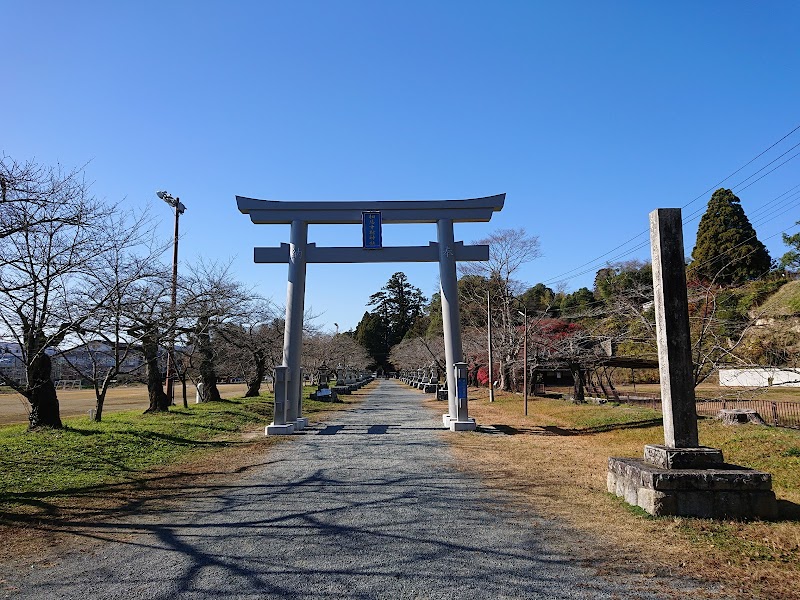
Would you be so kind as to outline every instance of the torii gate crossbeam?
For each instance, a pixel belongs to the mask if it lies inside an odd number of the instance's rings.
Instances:
[[[475,421],[469,418],[466,399],[457,397],[455,365],[463,360],[456,269],[456,261],[484,261],[489,259],[489,246],[467,246],[454,240],[453,222],[489,222],[494,212],[503,209],[505,193],[489,197],[459,200],[425,201],[361,201],[301,202],[261,200],[237,196],[238,209],[257,224],[291,224],[290,243],[276,248],[254,248],[254,260],[258,263],[289,263],[283,362],[290,382],[287,386],[285,432],[289,433],[307,424],[300,414],[302,384],[300,371],[306,270],[306,263],[407,262],[439,262],[439,267],[448,390],[448,412],[443,418],[444,425],[454,431],[475,429]],[[370,249],[351,247],[320,248],[307,241],[308,224],[360,224],[364,213],[380,212],[382,223],[435,223],[437,227],[437,241],[425,246]],[[277,413],[275,423],[280,423]]]

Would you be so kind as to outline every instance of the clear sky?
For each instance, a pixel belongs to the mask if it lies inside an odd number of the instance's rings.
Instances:
[[[187,204],[181,223],[181,263],[201,257],[232,261],[236,276],[281,304],[285,301],[286,266],[252,264],[252,248],[288,242],[289,226],[256,226],[236,210],[235,195],[281,200],[457,199],[507,193],[506,207],[490,223],[456,225],[456,238],[471,242],[501,228],[522,227],[540,238],[543,257],[527,265],[519,277],[529,284],[564,282],[568,291],[592,284],[594,273],[608,260],[647,258],[647,214],[656,207],[685,207],[684,217],[703,207],[716,185],[799,125],[800,47],[797,43],[800,5],[795,1],[637,2],[303,1],[73,1],[0,0],[3,35],[0,152],[12,158],[85,167],[96,196],[140,206],[151,203],[165,237],[171,236],[170,209],[153,195],[164,188]],[[799,158],[769,172],[797,153],[799,130],[722,184],[733,188],[774,258],[786,251],[779,236],[800,218],[800,192],[778,197],[800,184]],[[367,298],[400,269],[428,296],[437,290],[437,265],[309,265],[306,306],[321,314],[318,325],[354,328],[364,311]],[[359,226],[310,226],[308,239],[320,245],[361,245]],[[434,225],[385,226],[384,245],[426,244],[436,238]],[[685,224],[687,255],[692,249],[698,218]]]

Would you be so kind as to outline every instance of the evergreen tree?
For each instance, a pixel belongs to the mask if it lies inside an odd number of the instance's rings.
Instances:
[[[417,320],[423,315],[426,299],[418,288],[410,284],[404,273],[396,272],[381,290],[370,296],[368,306],[374,307],[371,312],[366,312],[356,330],[356,338],[367,350],[374,361],[374,366],[388,367],[388,356],[392,347],[401,341]]]
[[[368,305],[374,307],[373,314],[379,316],[383,321],[387,331],[387,343],[389,348],[402,340],[417,318],[423,314],[423,308],[426,300],[420,289],[410,284],[405,274],[401,272],[397,272],[392,276],[384,287],[378,292],[371,295]]]
[[[365,348],[373,361],[368,367],[375,368],[386,365],[389,349],[387,342],[387,333],[386,328],[380,316],[369,312],[365,312],[356,329],[355,338],[358,343]]]
[[[739,283],[761,277],[770,269],[771,259],[765,247],[757,238],[755,231],[741,207],[740,200],[732,191],[720,188],[711,197],[708,207],[699,224],[696,243],[692,253],[692,261],[689,268],[691,276],[700,279],[722,284]]]
[[[574,318],[582,316],[587,310],[591,308],[595,301],[595,296],[588,288],[583,287],[572,293],[564,295],[561,300],[559,308],[561,312],[562,318]]]
[[[538,283],[522,294],[520,298],[527,308],[529,314],[553,316],[558,312],[558,306],[559,302],[554,291],[542,283]]]
[[[800,266],[800,233],[789,235],[783,232],[782,237],[783,241],[790,249],[780,258],[780,267],[784,269],[797,270]],[[800,222],[795,223],[800,225]]]

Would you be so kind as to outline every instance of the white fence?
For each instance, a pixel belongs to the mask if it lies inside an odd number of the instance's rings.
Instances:
[[[785,370],[777,368],[750,368],[746,369],[719,369],[719,385],[723,387],[768,387],[772,386],[793,387],[800,387],[800,369],[796,371],[792,370]]]

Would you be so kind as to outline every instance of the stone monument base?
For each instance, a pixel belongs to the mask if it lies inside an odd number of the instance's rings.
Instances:
[[[777,517],[777,503],[772,487],[771,474],[725,463],[721,451],[713,448],[669,448],[665,446],[645,446],[645,460],[626,458],[609,458],[607,480],[608,491],[624,499],[627,503],[640,507],[653,516],[681,516],[723,519],[773,519]]]
[[[265,428],[265,435],[290,435],[294,433],[295,428],[294,424],[276,425],[275,426],[274,422]]]
[[[469,418],[465,421],[451,420],[449,423],[449,429],[452,431],[472,431],[476,430],[476,424],[475,419]]]

